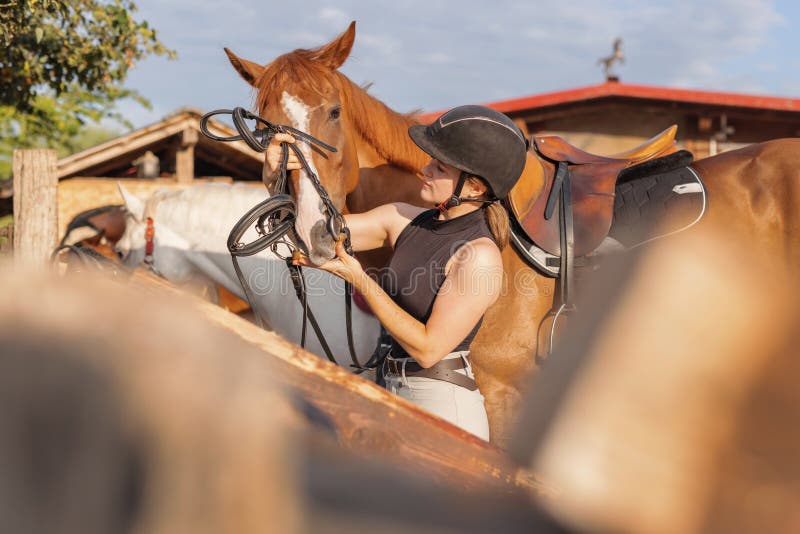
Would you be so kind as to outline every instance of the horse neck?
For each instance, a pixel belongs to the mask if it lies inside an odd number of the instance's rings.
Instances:
[[[205,184],[187,188],[179,194],[162,201],[164,211],[159,211],[159,220],[188,244],[184,253],[189,262],[194,265],[197,272],[210,278],[241,298],[244,297],[227,248],[227,240],[230,230],[244,213],[268,197],[264,188],[239,185],[215,184]],[[262,259],[281,261],[268,249],[261,252],[258,257]],[[246,239],[252,239],[254,235],[248,235]],[[244,263],[246,259],[239,259]]]
[[[419,123],[411,116],[396,112],[355,84],[343,75],[339,75],[343,98],[349,111],[349,131],[355,132],[355,144],[359,161],[360,173],[358,185],[348,198],[348,207],[351,212],[361,212],[389,202],[401,202],[418,203],[420,185],[416,175],[429,159],[408,137],[408,127]]]
[[[239,202],[235,193],[230,186],[220,187],[210,187],[217,184],[202,184],[169,194],[161,199],[157,207],[156,225],[168,228],[172,232],[184,239],[195,248],[201,248],[216,252],[226,252],[225,244],[228,233],[234,222],[246,209],[239,204],[250,207],[247,202]]]
[[[410,172],[416,172],[425,164],[428,159],[408,137],[408,127],[419,123],[412,115],[399,113],[393,110],[377,99],[368,94],[366,90],[358,86],[343,75],[339,74],[340,86],[352,123],[359,135],[374,151],[376,156],[385,162],[399,167]]]
[[[170,242],[174,240],[187,241],[191,233],[187,231],[187,221],[181,216],[182,214],[178,208],[182,199],[180,197],[180,192],[157,192],[148,199],[145,205],[145,217],[153,219],[155,231],[158,235],[161,246],[165,246],[177,247],[179,244]],[[167,238],[165,241],[165,236],[174,236],[171,240]]]

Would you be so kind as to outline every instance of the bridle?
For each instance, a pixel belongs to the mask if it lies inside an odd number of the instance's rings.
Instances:
[[[142,263],[154,274],[163,278],[163,274],[158,271],[155,265],[155,260],[154,256],[155,246],[154,242],[155,238],[155,229],[154,216],[158,205],[164,198],[164,194],[159,191],[149,199],[146,203],[143,217],[145,222],[145,255]]]
[[[319,152],[325,150],[331,152],[337,152],[336,148],[308,134],[290,126],[275,124],[238,106],[232,110],[216,110],[206,114],[201,118],[200,127],[203,134],[213,140],[227,142],[242,140],[252,149],[263,154],[273,136],[278,133],[289,133]],[[346,234],[346,246],[349,246],[349,231],[346,226],[343,216],[333,203],[327,192],[297,144],[281,143],[282,155],[280,170],[273,189],[277,195],[283,194],[289,195],[287,165],[289,150],[293,151],[314,186],[324,205],[328,215],[327,230],[334,240],[339,239],[342,232]],[[221,114],[230,114],[234,125],[240,135],[228,137],[220,137],[210,133],[207,127],[207,121],[212,117]],[[261,124],[265,127],[251,131],[245,120],[254,120],[257,125]]]
[[[295,291],[303,310],[303,321],[300,346],[305,347],[307,324],[310,323],[329,361],[337,363],[313,313],[308,305],[305,280],[301,267],[293,264],[293,260],[302,254],[296,245],[303,242],[295,232],[296,203],[289,193],[287,165],[289,150],[293,151],[321,199],[327,213],[327,229],[334,241],[342,240],[348,255],[353,253],[349,232],[342,214],[335,206],[325,188],[297,145],[283,142],[281,164],[273,189],[274,195],[250,209],[236,224],[231,231],[227,243],[237,277],[259,325],[264,328],[264,322],[254,305],[254,298],[238,263],[238,257],[254,255],[268,248],[278,257],[284,260],[289,270]],[[200,130],[207,138],[222,142],[243,141],[256,152],[264,153],[271,139],[278,133],[290,133],[299,141],[307,144],[316,151],[337,152],[336,148],[306,133],[289,126],[275,124],[240,107],[231,110],[221,109],[205,114],[200,120]],[[359,373],[376,367],[378,362],[375,353],[364,366],[359,363],[355,350],[352,329],[352,285],[345,281],[345,312],[348,347],[353,368]],[[239,135],[227,137],[216,136],[208,130],[207,122],[212,116],[229,114]],[[245,232],[254,225],[259,237],[248,245],[241,240]],[[293,252],[288,256],[280,254],[278,247],[281,243]],[[257,129],[251,131],[246,120],[255,120]]]

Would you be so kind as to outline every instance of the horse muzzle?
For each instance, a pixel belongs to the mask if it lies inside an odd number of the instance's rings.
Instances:
[[[313,264],[319,265],[331,260],[336,256],[336,242],[329,230],[327,222],[323,220],[319,220],[313,226],[310,233],[310,243],[307,244],[309,258]]]

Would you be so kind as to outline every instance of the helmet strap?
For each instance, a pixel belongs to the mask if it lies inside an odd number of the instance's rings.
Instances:
[[[465,199],[460,198],[460,194],[466,179],[470,175],[466,172],[462,170],[453,193],[449,199],[437,205],[437,209],[441,212],[445,212],[451,208],[460,205]]]
[[[466,198],[460,196],[464,184],[466,180],[470,175],[470,174],[462,170],[452,196],[448,200],[444,201],[435,207],[442,213],[443,213],[454,207],[466,202],[477,202],[486,205],[493,203],[496,199],[489,200]]]

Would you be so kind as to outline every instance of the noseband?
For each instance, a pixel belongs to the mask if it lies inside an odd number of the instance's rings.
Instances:
[[[293,151],[320,197],[328,214],[327,229],[334,241],[344,237],[344,246],[349,255],[353,253],[348,229],[343,216],[333,203],[328,193],[296,144],[283,142],[281,163],[274,189],[276,194],[249,210],[231,230],[227,243],[238,278],[259,325],[264,329],[264,322],[253,304],[254,298],[239,266],[237,257],[255,255],[269,247],[276,256],[284,259],[290,272],[295,291],[303,310],[301,346],[305,347],[306,327],[309,321],[327,357],[332,363],[336,361],[313,313],[308,306],[305,282],[301,267],[293,264],[293,258],[300,253],[294,243],[302,243],[294,231],[296,216],[295,200],[289,194],[287,165],[289,150]],[[265,151],[271,139],[278,133],[291,133],[299,142],[304,142],[319,152],[323,151],[336,152],[336,148],[306,133],[289,126],[275,124],[238,106],[232,110],[216,110],[206,114],[201,118],[200,127],[202,134],[215,141],[229,142],[242,140],[255,151],[261,153]],[[348,346],[353,367],[359,372],[374,368],[373,357],[364,366],[360,364],[355,353],[352,329],[352,285],[345,281],[345,310]],[[215,136],[208,131],[207,123],[210,118],[222,114],[230,114],[239,135],[227,137]],[[254,225],[259,236],[253,243],[246,244],[241,241],[244,233]],[[281,256],[278,250],[278,244],[285,244],[293,253],[289,256]],[[251,131],[245,120],[255,120],[257,128]],[[292,240],[286,239],[287,234],[291,234]]]

